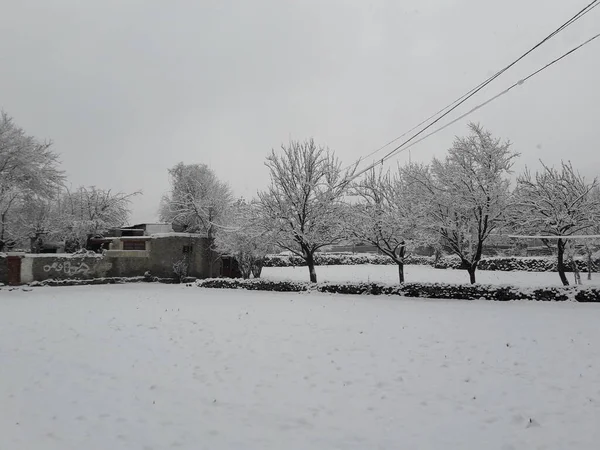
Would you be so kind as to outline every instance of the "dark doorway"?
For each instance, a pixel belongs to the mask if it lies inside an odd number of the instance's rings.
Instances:
[[[8,276],[8,285],[21,285],[21,256],[7,256]]]

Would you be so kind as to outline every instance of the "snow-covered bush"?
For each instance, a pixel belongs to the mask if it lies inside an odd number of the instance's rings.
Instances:
[[[499,271],[553,272],[557,270],[555,257],[493,257],[484,258],[479,262],[478,269],[482,270]],[[385,265],[395,264],[391,259],[383,255],[371,254],[360,254],[318,253],[315,258],[316,265],[360,265],[364,264]],[[413,265],[428,265],[440,269],[461,269],[461,261],[459,257],[452,255],[444,256],[435,261],[434,257],[415,255],[409,255],[406,259],[406,264]],[[265,262],[265,267],[286,267],[301,266],[305,263],[301,258],[287,255],[267,255]],[[577,259],[576,263],[580,271],[587,271],[587,262],[583,259]],[[595,255],[593,262],[595,268],[600,267],[600,255]]]
[[[283,281],[271,281],[258,278],[252,279],[243,279],[239,278],[235,279],[229,278],[214,278],[210,279],[198,280],[196,284],[200,287],[223,289],[241,289],[266,291],[289,292],[299,292],[306,291],[313,285],[307,282]]]
[[[502,286],[471,284],[415,283],[406,283],[399,285],[388,285],[380,283],[332,283],[312,284],[305,282],[283,281],[270,281],[262,279],[209,279],[197,281],[197,286],[208,288],[242,289],[287,292],[296,292],[313,291],[328,293],[370,295],[397,295],[407,297],[413,297],[440,299],[485,300],[501,301],[520,300],[549,301],[563,301],[572,300],[582,302],[600,302],[600,289],[594,288],[569,287],[531,288],[522,288],[511,286]]]
[[[188,259],[184,257],[184,258],[178,261],[173,264],[173,268],[174,278],[181,283],[187,277],[188,273],[189,266]]]

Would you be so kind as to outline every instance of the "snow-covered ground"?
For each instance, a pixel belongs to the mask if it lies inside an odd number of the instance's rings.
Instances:
[[[596,449],[600,440],[600,305],[571,303],[431,301],[387,297],[276,293],[192,288],[180,286],[133,284],[127,285],[35,289],[31,292],[0,290],[0,448],[13,450],[200,449],[520,449]]]
[[[387,265],[353,265],[343,266],[316,266],[318,281],[327,282],[371,282],[398,283],[398,273],[397,266]],[[507,284],[527,287],[536,286],[560,286],[561,282],[557,273],[549,272],[533,272],[515,271],[511,272],[493,271],[476,271],[476,278],[478,283],[495,284]],[[429,266],[415,265],[406,265],[405,270],[405,281],[413,282],[469,283],[469,274],[464,270],[452,270],[436,269]],[[281,280],[308,281],[309,277],[308,269],[304,267],[285,267],[283,268],[264,268],[261,276],[266,279]],[[592,274],[592,280],[587,281],[587,273],[582,273],[581,277],[583,285],[600,285],[600,274],[596,273]],[[573,274],[568,273],[567,277],[573,285]]]

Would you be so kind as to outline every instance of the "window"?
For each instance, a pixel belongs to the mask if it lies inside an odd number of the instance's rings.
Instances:
[[[183,248],[183,253],[185,254],[189,254],[193,252],[193,246],[191,245],[184,245]]]
[[[146,242],[143,240],[130,240],[126,241],[123,241],[123,250],[128,250],[145,251],[146,249]]]

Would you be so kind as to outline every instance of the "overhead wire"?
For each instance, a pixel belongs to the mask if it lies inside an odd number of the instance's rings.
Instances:
[[[426,135],[397,151],[399,153],[408,149],[437,133],[441,131],[463,119],[467,116],[487,105],[502,96],[506,94],[514,88],[522,85],[527,81],[544,70],[555,64],[564,58],[596,39],[600,37],[600,32],[589,39],[560,56],[524,78],[513,84],[506,89],[480,104],[448,123],[438,128]],[[359,176],[365,172],[361,171],[357,176]],[[374,167],[372,167],[367,170],[370,170]]]
[[[445,117],[505,72],[549,40],[568,27],[595,8],[600,5],[600,0],[594,0],[587,5],[546,37],[512,62],[478,85],[445,107],[435,113],[406,132],[370,153],[366,156],[361,158],[354,164],[347,166],[345,170],[353,166],[357,166],[363,160],[372,156],[426,123],[446,110],[446,112],[384,156],[382,159],[379,159],[365,170],[360,172],[361,174],[371,169],[381,163],[391,155]]]

